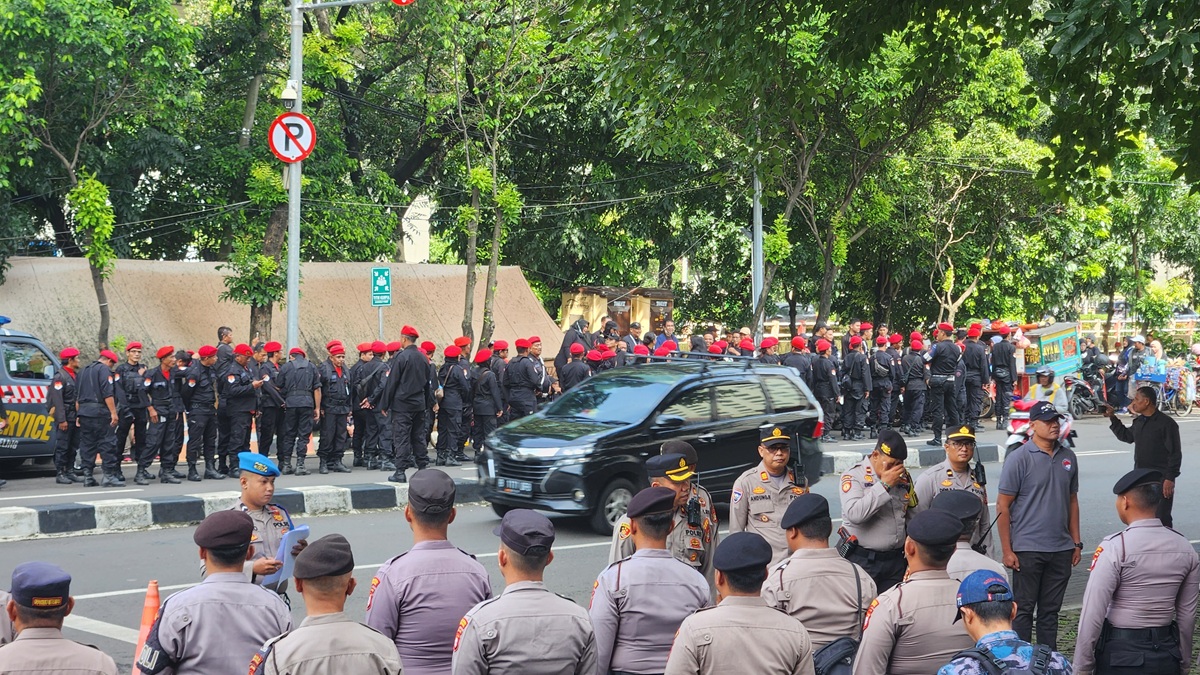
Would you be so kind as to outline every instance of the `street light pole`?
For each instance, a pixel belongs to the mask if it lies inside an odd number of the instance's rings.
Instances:
[[[287,311],[287,349],[299,346],[299,302],[300,246],[301,162],[297,162],[288,167],[288,215],[287,234],[288,238],[286,307]],[[301,7],[302,0],[292,0],[290,7],[291,30],[290,41],[290,77],[296,96],[293,110],[298,113],[303,110],[302,81],[302,63],[303,17]]]

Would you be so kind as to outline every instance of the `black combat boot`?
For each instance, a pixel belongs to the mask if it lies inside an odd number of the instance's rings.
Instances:
[[[339,473],[350,473],[353,471],[348,467],[346,467],[341,459],[335,459],[333,462],[327,463],[327,467],[330,472]]]
[[[283,459],[280,463],[280,470],[282,475],[293,475],[295,472],[292,465],[290,458],[288,459]]]
[[[159,482],[165,484],[180,484],[181,480],[173,475],[173,472],[164,470],[159,472]]]
[[[188,470],[186,478],[188,481],[195,482],[200,482],[202,479],[197,469],[197,464],[194,462],[188,462]]]
[[[407,483],[405,472],[402,470],[397,469],[392,475],[388,477],[388,481],[396,483]]]
[[[295,471],[295,475],[302,476],[309,475],[309,472],[305,466],[305,457],[301,457],[297,459]]]
[[[205,470],[203,476],[206,479],[222,479],[226,478],[226,475],[215,468],[212,462],[206,460],[205,465]]]

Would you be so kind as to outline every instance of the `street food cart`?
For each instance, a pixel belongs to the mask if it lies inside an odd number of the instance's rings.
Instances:
[[[1080,340],[1078,325],[1072,322],[1061,322],[1050,325],[1023,331],[1023,335],[1030,343],[1025,349],[1016,351],[1018,379],[1014,386],[1021,395],[1028,391],[1032,375],[1039,367],[1048,366],[1053,370],[1058,382],[1065,375],[1078,372],[1081,368]]]

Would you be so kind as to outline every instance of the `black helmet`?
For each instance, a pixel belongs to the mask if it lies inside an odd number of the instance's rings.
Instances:
[[[1111,362],[1109,358],[1106,354],[1099,354],[1094,358],[1094,362],[1097,367],[1105,368],[1109,366]]]
[[[1039,379],[1042,377],[1049,377],[1049,384],[1053,383],[1055,376],[1055,372],[1049,366],[1040,366],[1035,372],[1035,376]]]

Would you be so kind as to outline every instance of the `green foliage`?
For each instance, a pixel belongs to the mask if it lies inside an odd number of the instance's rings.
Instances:
[[[100,270],[103,277],[108,278],[111,274],[115,260],[115,255],[110,243],[115,219],[112,206],[109,202],[109,189],[92,175],[84,173],[79,183],[68,193],[67,198],[76,228],[83,238],[86,256],[92,266]]]
[[[286,270],[274,258],[261,254],[261,244],[253,238],[245,237],[235,242],[233,252],[228,261],[217,266],[217,269],[230,271],[223,280],[226,288],[219,298],[250,306],[270,306],[273,302],[282,301],[286,293]]]
[[[1164,329],[1170,325],[1176,308],[1186,305],[1191,292],[1190,284],[1185,280],[1176,278],[1164,283],[1155,282],[1150,284],[1143,295],[1131,304],[1131,311],[1140,317],[1143,329],[1149,331],[1156,331]]]

